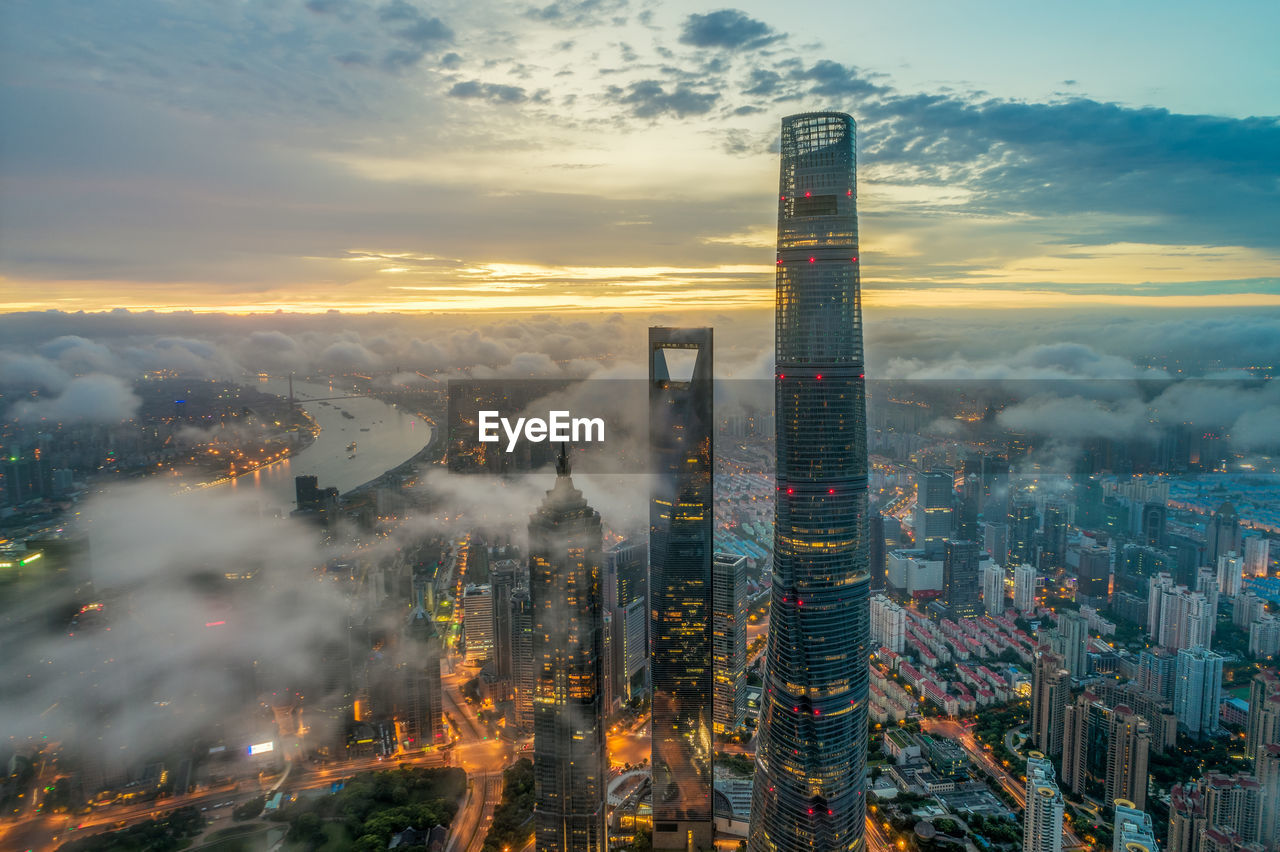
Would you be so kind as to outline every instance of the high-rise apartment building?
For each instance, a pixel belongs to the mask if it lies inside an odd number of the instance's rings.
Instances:
[[[1112,852],[1160,852],[1151,818],[1145,811],[1137,808],[1131,801],[1119,799],[1114,802],[1113,840]]]
[[[1174,585],[1172,578],[1168,573],[1161,573],[1151,579],[1148,601],[1148,633],[1160,647],[1173,651],[1185,648],[1202,647],[1211,647],[1213,626],[1216,619],[1216,612],[1203,592],[1189,592],[1185,587]]]
[[[1013,598],[1014,608],[1024,614],[1032,612],[1036,607],[1037,573],[1035,567],[1025,562],[1014,566],[1014,591]]]
[[[874,647],[885,647],[896,653],[902,653],[904,648],[906,619],[905,609],[884,595],[875,595],[870,602],[870,622],[871,640]]]
[[[1263,577],[1268,575],[1270,563],[1270,539],[1264,536],[1252,536],[1244,541],[1244,552],[1245,572],[1248,577]]]
[[[715,733],[730,733],[742,725],[745,717],[747,599],[746,576],[746,557],[735,554],[718,553],[714,555],[713,573],[714,591],[713,614],[713,657],[714,679],[713,726]]]
[[[1088,675],[1089,667],[1087,651],[1089,635],[1088,620],[1078,612],[1063,610],[1057,614],[1057,625],[1051,633],[1050,639],[1055,651],[1061,654],[1072,677],[1079,679]]]
[[[1280,744],[1280,674],[1277,670],[1268,668],[1256,673],[1250,683],[1249,709],[1246,725],[1246,754],[1256,763],[1261,752],[1267,745]]]
[[[776,294],[775,388],[777,493],[771,617],[748,845],[753,852],[795,852],[860,850],[864,843],[869,639],[866,410],[859,279],[853,119],[841,113],[809,113],[785,118],[782,127]]]
[[[1159,648],[1153,648],[1140,651],[1137,678],[1138,685],[1144,690],[1160,696],[1164,701],[1173,702],[1177,670],[1177,656]]]
[[[1030,734],[1030,744],[1051,758],[1061,754],[1063,748],[1065,713],[1070,698],[1071,678],[1065,662],[1061,656],[1042,646],[1037,652],[1032,674],[1032,684]]]
[[[1249,634],[1249,644],[1248,649],[1251,656],[1262,659],[1271,659],[1280,655],[1280,618],[1269,614],[1258,615],[1248,626]]]
[[[1217,565],[1217,587],[1221,596],[1234,600],[1242,592],[1245,563],[1244,558],[1234,551],[1218,556]]]
[[[1204,792],[1201,786],[1193,782],[1174,784],[1170,791],[1169,828],[1166,844],[1166,852],[1200,852],[1200,836],[1206,826]]]
[[[653,848],[680,849],[711,845],[713,841],[713,589],[713,344],[711,328],[676,329],[649,328],[649,374],[650,444],[656,483],[650,504],[649,581],[652,711]]]
[[[1222,699],[1223,657],[1202,647],[1178,650],[1177,655],[1173,708],[1178,718],[1179,728],[1197,739],[1215,734],[1219,728],[1219,709]]]
[[[1006,572],[1004,568],[995,561],[984,563],[982,575],[983,602],[984,610],[987,615],[999,615],[1005,613],[1005,588]]]
[[[534,782],[536,847],[541,852],[603,852],[607,846],[606,817],[607,760],[603,702],[602,533],[600,517],[572,484],[567,458],[562,447],[555,484],[529,522],[530,599],[533,619],[532,650],[534,677]]]
[[[1148,722],[1126,706],[1109,707],[1092,692],[1087,691],[1066,707],[1062,769],[1063,785],[1074,792],[1105,803],[1120,798],[1132,800],[1139,809],[1145,808],[1148,779],[1148,759],[1150,736]]]
[[[1056,781],[1052,763],[1039,752],[1032,752],[1027,762],[1026,799],[1022,852],[1062,852],[1063,838],[1064,801]]]
[[[1210,771],[1203,779],[1206,830],[1202,835],[1202,849],[1205,833],[1213,829],[1225,830],[1245,843],[1256,843],[1260,839],[1264,792],[1257,778],[1247,773],[1228,774]]]

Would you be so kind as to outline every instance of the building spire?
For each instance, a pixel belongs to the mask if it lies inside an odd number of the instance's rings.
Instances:
[[[559,444],[559,451],[556,466],[557,475],[560,477],[566,477],[570,475],[570,467],[567,454],[568,444],[566,441]]]

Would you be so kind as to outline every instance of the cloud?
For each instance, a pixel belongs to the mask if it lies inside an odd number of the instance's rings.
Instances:
[[[58,396],[48,399],[19,401],[11,410],[10,414],[15,420],[29,422],[45,420],[60,423],[116,423],[133,417],[141,402],[131,388],[121,379],[108,375],[92,374],[72,379]]]
[[[0,353],[0,385],[10,385],[25,389],[41,389],[47,391],[61,391],[71,379],[68,373],[50,360],[36,355],[13,353]]]
[[[872,83],[865,78],[857,68],[829,60],[820,60],[808,68],[799,70],[792,74],[793,79],[811,82],[810,94],[832,97],[859,96],[867,96],[881,93],[886,91],[885,87]]]
[[[628,6],[628,0],[556,0],[548,5],[531,7],[525,9],[525,16],[538,21],[549,23],[562,27],[585,27],[605,23],[617,23],[619,16]]]
[[[497,103],[514,104],[523,102],[528,99],[524,88],[517,86],[499,84],[483,83],[477,80],[470,80],[456,83],[448,91],[448,95],[455,98],[472,99],[482,99]]]
[[[705,14],[694,13],[688,16],[683,25],[679,39],[680,43],[706,48],[757,49],[778,41],[786,37],[777,33],[764,22],[754,19],[736,9],[724,9]]]
[[[643,80],[629,85],[625,90],[618,87],[610,87],[608,94],[609,98],[620,104],[630,107],[632,114],[639,118],[653,118],[668,114],[681,118],[693,115],[701,115],[709,112],[720,98],[719,92],[699,92],[684,83],[678,83],[673,90],[668,92],[658,80]]]

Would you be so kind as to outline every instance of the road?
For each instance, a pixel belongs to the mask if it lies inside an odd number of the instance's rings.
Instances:
[[[1026,799],[1025,783],[1016,778],[1001,764],[996,761],[975,738],[969,728],[958,722],[942,719],[925,718],[921,720],[922,729],[930,733],[939,735],[955,741],[969,754],[970,758],[1000,785],[1020,806],[1025,809]],[[1088,846],[1069,828],[1064,826],[1064,849],[1084,849]]]
[[[886,838],[887,824],[879,822],[876,811],[872,810],[868,812],[866,819],[865,834],[867,852],[890,852],[893,848],[893,844]]]
[[[458,740],[454,747],[454,763],[468,773],[469,792],[452,825],[446,852],[480,852],[496,807],[501,801],[503,768],[510,764],[514,756],[514,747],[499,737],[489,735],[460,694],[460,688],[469,676],[466,669],[449,671],[441,676],[444,689],[444,708],[459,725]]]

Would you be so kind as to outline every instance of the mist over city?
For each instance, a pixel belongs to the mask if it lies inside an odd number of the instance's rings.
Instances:
[[[236,4],[17,0],[0,9],[0,851],[195,852],[1280,852],[1280,71],[1275,3],[981,4],[690,3],[685,0],[266,0]]]

